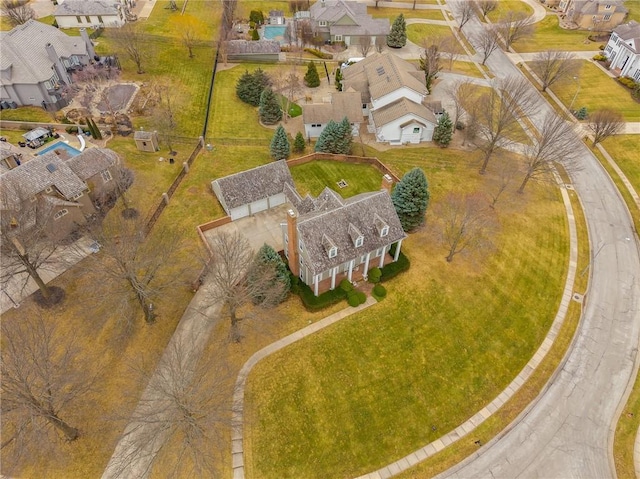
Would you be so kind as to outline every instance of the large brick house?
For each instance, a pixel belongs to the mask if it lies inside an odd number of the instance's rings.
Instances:
[[[335,42],[344,42],[347,46],[354,45],[359,45],[362,40],[375,44],[377,38],[386,38],[390,30],[389,19],[375,19],[367,13],[367,8],[366,4],[353,1],[339,0],[318,0],[310,7],[310,17],[314,33],[326,41]]]

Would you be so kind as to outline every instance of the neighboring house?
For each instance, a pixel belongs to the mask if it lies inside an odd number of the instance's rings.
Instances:
[[[235,220],[263,211],[282,204],[286,201],[284,191],[285,183],[293,187],[293,180],[285,161],[280,160],[268,164],[232,175],[214,180],[211,185],[214,192],[228,216]]]
[[[624,5],[622,0],[561,0],[558,7],[560,11],[565,13],[565,17],[582,29],[591,30],[598,32],[611,31],[625,20],[628,15],[628,10]]]
[[[71,71],[88,64],[95,54],[91,41],[85,29],[80,30],[81,36],[68,36],[55,27],[33,20],[29,21],[7,32],[0,32],[0,42],[2,46],[2,53],[0,57],[0,100],[25,105],[41,106],[51,110],[58,110],[68,103],[62,96],[62,86],[72,84]]]
[[[66,28],[89,27],[93,28],[104,27],[121,27],[125,22],[125,14],[122,5],[112,0],[66,0],[55,9],[54,16],[59,28]]]
[[[362,113],[369,117],[369,131],[375,134],[377,142],[387,142],[393,145],[410,143],[415,144],[426,141],[431,141],[437,121],[436,116],[425,104],[428,93],[425,84],[424,73],[414,65],[388,52],[382,54],[376,53],[343,69],[343,89],[347,91],[352,89],[361,93]]]
[[[243,61],[252,62],[256,61],[261,62],[278,62],[280,54],[280,43],[275,40],[261,40],[257,41],[237,40],[229,40],[227,44],[226,52],[228,61],[234,61],[241,62]]]
[[[284,249],[291,271],[310,287],[316,295],[328,290],[336,288],[343,279],[351,281],[366,277],[371,268],[380,267],[398,259],[403,239],[407,236],[403,230],[388,191],[384,189],[378,192],[364,193],[344,200],[338,193],[328,188],[324,189],[317,198],[307,197],[302,199],[293,188],[286,188],[286,194],[293,207],[288,211],[287,223],[282,225]],[[389,253],[395,245],[393,256]]]
[[[134,132],[134,141],[138,149],[138,150],[148,152],[155,152],[159,150],[159,146],[158,135],[156,131],[151,132],[139,130]]]
[[[9,145],[5,145],[0,143],[0,174],[1,174],[20,165],[23,161],[22,157],[22,153],[16,151]]]
[[[79,225],[86,223],[86,218],[97,211],[92,200],[102,197],[102,195],[115,190],[114,174],[119,161],[116,153],[106,149],[91,148],[76,156],[65,160],[62,155],[52,152],[28,160],[3,173],[0,177],[3,193],[0,199],[0,208],[3,214],[19,217],[19,212],[22,204],[36,202],[38,210],[46,222],[46,230],[50,235],[60,238],[69,234]]]
[[[632,77],[636,82],[640,82],[640,23],[632,20],[628,23],[619,26],[615,28],[604,50],[604,54],[608,57],[610,64],[609,68],[619,76],[625,76]]]
[[[360,44],[361,41],[369,41],[373,46],[377,37],[386,38],[390,30],[389,19],[375,19],[367,13],[367,4],[353,1],[337,0],[318,0],[310,7],[310,16],[313,30],[317,36],[322,37],[325,41],[338,42],[344,42],[347,46]]]
[[[286,21],[285,20],[284,12],[280,10],[271,10],[269,13],[268,23],[271,25],[285,25]]]
[[[361,106],[361,94],[351,88],[349,91],[332,93],[330,103],[314,104],[303,105],[303,120],[306,138],[318,138],[330,120],[340,122],[346,116],[352,127],[352,134],[356,137],[359,133],[360,124],[364,121]]]

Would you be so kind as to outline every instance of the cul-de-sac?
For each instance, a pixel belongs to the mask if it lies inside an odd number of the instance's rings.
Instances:
[[[233,479],[539,478],[640,478],[640,237],[640,2],[636,0],[0,0],[0,475],[7,478],[102,479],[226,478]]]

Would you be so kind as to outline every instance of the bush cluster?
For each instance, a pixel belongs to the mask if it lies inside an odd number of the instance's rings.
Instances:
[[[366,296],[363,292],[354,290],[347,294],[347,301],[350,306],[355,307],[356,307],[366,302]]]
[[[381,269],[377,267],[376,267],[369,269],[368,276],[368,281],[371,283],[375,283],[373,284],[380,282],[381,274]]]
[[[391,279],[410,268],[410,262],[408,258],[401,251],[397,261],[390,263],[382,268],[381,270],[380,282],[384,282]]]
[[[309,48],[305,48],[304,51],[310,53],[315,56],[322,59],[333,59],[333,55],[328,53],[323,52],[317,49]]]
[[[593,57],[593,60],[598,61],[605,61],[609,59],[603,54],[598,54]]]
[[[308,311],[313,312],[321,310],[340,302],[347,297],[347,293],[340,288],[328,291],[316,297],[309,286],[302,282],[297,283],[298,294],[302,301],[304,306]]]
[[[347,293],[348,293],[354,290],[354,288],[351,282],[346,278],[340,282],[339,287],[341,289]]]
[[[374,288],[373,289],[373,294],[378,298],[383,298],[386,296],[387,292],[386,288],[381,284],[376,284]]]
[[[626,76],[625,77],[617,78],[620,83],[628,88],[632,89],[636,88],[637,84],[634,80],[633,78]]]

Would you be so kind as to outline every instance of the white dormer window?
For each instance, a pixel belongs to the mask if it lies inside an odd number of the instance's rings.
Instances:
[[[45,190],[46,193],[50,193],[54,190],[53,189],[50,185],[50,187],[47,187]]]
[[[355,245],[355,247],[361,247],[363,244],[363,236],[358,236],[360,237],[356,238]]]
[[[337,256],[337,248],[338,247],[334,246],[330,248],[328,254],[329,258],[333,258]]]
[[[62,209],[54,214],[54,220],[57,220],[69,213],[67,209]]]
[[[321,20],[319,22],[319,26],[322,27],[326,27],[327,25],[327,21]]]
[[[607,9],[607,10],[611,9],[611,4],[607,4],[606,6],[605,4],[605,9]]]
[[[101,172],[101,176],[103,180],[105,183],[111,180],[112,178],[112,176],[109,170],[105,170]]]
[[[383,237],[387,236],[389,231],[389,227],[388,225],[384,225],[380,232],[380,236]]]

